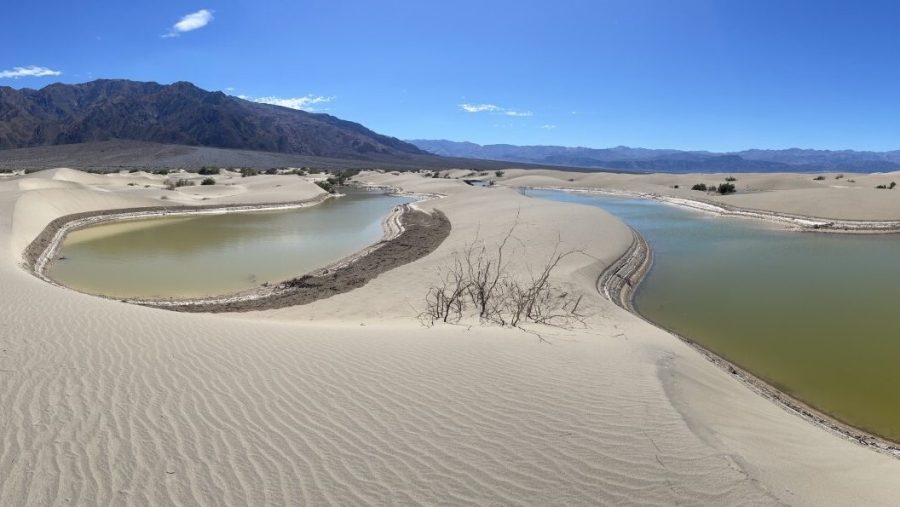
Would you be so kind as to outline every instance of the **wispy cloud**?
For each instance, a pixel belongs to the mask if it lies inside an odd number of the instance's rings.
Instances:
[[[459,105],[460,109],[468,113],[484,113],[482,112],[501,114],[513,117],[528,117],[533,116],[533,113],[529,111],[518,111],[498,106],[494,104],[484,103],[463,103]]]
[[[213,20],[213,11],[206,9],[201,9],[199,11],[186,15],[173,25],[167,33],[161,36],[165,38],[176,37],[183,33],[193,31],[206,26]]]
[[[557,125],[549,124],[544,124],[546,125],[542,125],[538,128],[550,130],[558,128],[557,127]]]
[[[257,97],[252,97],[244,95],[238,95],[238,98],[254,102],[275,105],[299,110],[310,111],[323,110],[316,106],[320,104],[325,104],[333,101],[335,97],[325,96],[307,95],[302,97],[282,98],[273,96]]]
[[[24,77],[34,77],[57,76],[61,75],[61,72],[44,67],[36,66],[29,66],[25,67],[14,67],[13,69],[0,71],[0,78],[9,78],[16,79]]]
[[[470,113],[489,112],[495,112],[502,111],[501,107],[491,104],[476,104],[464,103],[459,105],[460,108],[466,112]]]

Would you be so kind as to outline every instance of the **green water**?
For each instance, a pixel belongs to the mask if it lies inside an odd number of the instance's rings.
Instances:
[[[900,235],[844,235],[803,233],[781,230],[757,221],[720,218],[651,201],[549,191],[528,191],[532,196],[601,207],[619,217],[646,237],[654,253],[654,265],[635,296],[635,306],[641,314],[661,326],[681,334],[750,371],[793,396],[853,426],[900,443],[900,265]]]
[[[119,297],[191,297],[231,293],[261,285],[265,282],[278,282],[322,267],[351,254],[378,240],[382,235],[382,220],[394,206],[412,201],[408,198],[360,190],[349,190],[348,195],[308,208],[279,211],[233,213],[190,217],[161,217],[103,224],[72,232],[67,236],[59,255],[65,258],[54,262],[48,273],[52,279],[84,292]]]

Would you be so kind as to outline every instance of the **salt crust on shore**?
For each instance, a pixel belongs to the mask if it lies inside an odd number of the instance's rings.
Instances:
[[[95,504],[198,504],[499,503],[543,505],[617,503],[888,505],[900,498],[900,460],[871,452],[812,425],[751,392],[680,341],[601,298],[594,287],[599,273],[631,246],[631,231],[600,209],[528,199],[509,189],[468,187],[459,181],[367,173],[363,181],[448,196],[420,206],[441,209],[452,220],[452,234],[432,255],[383,274],[360,289],[303,306],[239,315],[182,314],[104,300],[47,284],[20,268],[22,249],[55,217],[84,211],[160,205],[160,195],[184,204],[288,202],[316,196],[320,189],[296,176],[219,177],[222,194],[161,191],[159,176],[140,174],[101,176],[58,170],[0,180],[0,484],[0,505]],[[474,325],[423,327],[413,318],[437,267],[477,233],[491,241],[507,230],[519,210],[520,270],[545,258],[558,239],[589,254],[568,259],[558,272],[559,282],[584,294],[592,315],[587,330],[537,329],[552,345],[523,332]],[[805,188],[774,191],[752,203],[759,208],[770,198],[782,212],[822,211],[835,218],[898,219],[891,205],[860,198],[866,209],[825,208],[830,191],[817,195]],[[504,180],[543,178],[559,183],[560,177],[509,172]],[[792,178],[767,175],[775,185]],[[784,191],[793,201],[783,204],[776,196]]]

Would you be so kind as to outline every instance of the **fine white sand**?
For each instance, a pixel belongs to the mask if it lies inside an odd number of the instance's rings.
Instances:
[[[511,189],[467,187],[461,181],[367,173],[362,180],[447,196],[418,206],[443,210],[453,223],[452,235],[431,255],[378,277],[365,287],[302,307],[238,315],[180,314],[92,297],[44,283],[19,267],[22,250],[49,221],[61,215],[96,209],[160,205],[160,196],[190,204],[285,202],[316,196],[320,189],[298,176],[260,176],[229,181],[243,190],[202,195],[161,190],[162,178],[142,174],[99,176],[61,170],[0,181],[0,248],[0,505],[97,504],[492,504],[723,504],[890,505],[900,496],[900,460],[872,452],[812,425],[755,394],[675,338],[603,300],[593,287],[600,272],[630,246],[630,230],[600,209],[527,199]],[[585,330],[534,329],[553,344],[541,343],[530,333],[474,324],[422,327],[415,318],[436,269],[477,233],[491,242],[507,230],[519,212],[516,271],[540,263],[559,240],[588,254],[567,259],[557,273],[558,282],[584,295],[591,315]]]

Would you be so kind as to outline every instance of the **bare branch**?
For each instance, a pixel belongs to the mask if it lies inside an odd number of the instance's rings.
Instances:
[[[519,223],[521,211],[517,211],[514,222],[493,251],[489,251],[478,230],[473,241],[454,253],[449,267],[441,271],[440,282],[426,293],[426,309],[420,316],[420,320],[430,321],[457,322],[466,314],[470,304],[480,320],[504,326],[518,327],[526,322],[562,327],[570,326],[576,323],[584,324],[584,316],[579,311],[583,295],[575,296],[557,289],[551,281],[552,274],[562,260],[573,254],[584,254],[581,250],[560,251],[562,241],[559,237],[552,253],[537,272],[531,270],[531,265],[525,265],[529,275],[526,280],[520,280],[510,273],[511,254],[508,250],[510,241],[516,239],[514,233]]]

